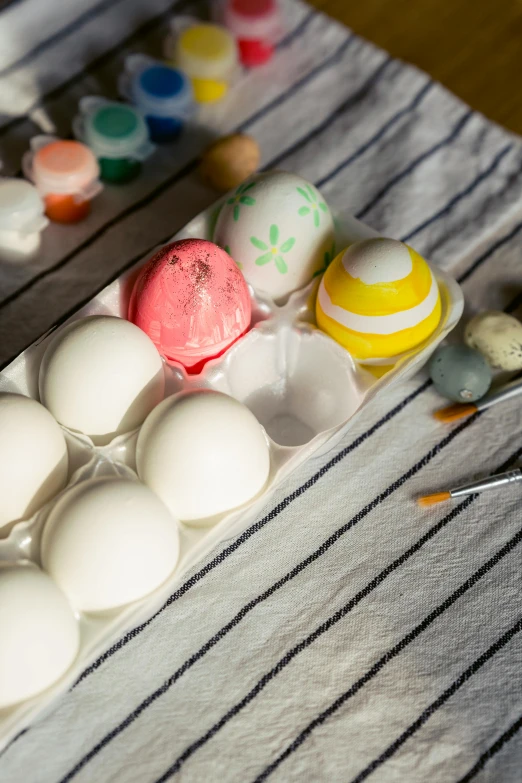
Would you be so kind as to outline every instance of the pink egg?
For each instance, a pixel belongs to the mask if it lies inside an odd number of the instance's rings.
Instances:
[[[204,362],[221,354],[249,328],[251,314],[251,302],[248,287],[242,274],[229,254],[211,242],[198,239],[188,239],[171,243],[160,250],[145,266],[137,278],[132,294],[129,309],[129,319],[148,334],[159,350],[168,360],[178,361],[192,372],[198,372]]]

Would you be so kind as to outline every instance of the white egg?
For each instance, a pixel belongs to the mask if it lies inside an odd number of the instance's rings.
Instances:
[[[479,351],[493,368],[508,371],[515,371],[522,368],[522,324],[517,318],[501,311],[486,311],[478,314],[471,319],[465,328],[465,340],[468,346]]]
[[[220,212],[215,229],[214,240],[229,253],[242,270],[248,282],[258,291],[268,293],[272,298],[279,300],[310,282],[315,274],[325,269],[334,256],[335,237],[333,220],[329,207],[317,189],[301,177],[286,172],[269,172],[253,176],[242,184],[226,201]]]
[[[49,687],[68,670],[78,653],[80,636],[78,623],[66,598],[53,581],[33,564],[23,563],[15,565],[2,565],[0,569],[0,709],[37,695]]]
[[[270,468],[269,446],[262,427],[248,408],[233,398],[215,391],[201,390],[194,392],[185,392],[166,399],[148,417],[139,434],[137,446],[137,463],[139,476],[163,501],[175,516],[187,522],[206,519],[235,508],[249,501],[261,491],[267,482]]]
[[[43,531],[41,553],[43,566],[61,588],[75,607],[83,612],[98,612],[118,607],[144,597],[162,584],[174,570],[179,554],[179,535],[177,523],[163,503],[146,487],[138,482],[117,477],[99,477],[82,482],[70,488],[60,499],[51,511]]]
[[[37,401],[19,394],[0,393],[0,528],[20,519],[29,517],[66,486],[68,472],[68,452],[63,432],[51,414]]]
[[[117,435],[131,431],[140,425],[152,409],[164,396],[165,381],[163,363],[155,346],[148,336],[132,323],[119,318],[107,316],[91,316],[73,322],[58,332],[51,341],[44,355],[39,375],[40,397],[43,403],[61,424],[70,429],[90,436],[97,445],[104,445]]]

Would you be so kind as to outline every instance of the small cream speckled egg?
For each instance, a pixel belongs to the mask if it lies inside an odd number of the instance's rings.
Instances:
[[[508,371],[514,371],[522,369],[522,323],[512,316],[501,311],[486,311],[478,314],[470,320],[465,329],[465,341],[467,345],[479,351],[493,368]]]

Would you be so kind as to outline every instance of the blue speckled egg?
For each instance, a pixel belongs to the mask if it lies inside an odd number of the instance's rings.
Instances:
[[[478,400],[485,395],[490,386],[492,377],[491,369],[485,359],[479,352],[464,345],[448,345],[438,349],[431,358],[429,366],[429,373],[436,389],[442,396],[457,402],[468,403]]]

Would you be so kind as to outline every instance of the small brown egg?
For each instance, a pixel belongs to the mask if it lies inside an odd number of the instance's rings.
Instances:
[[[219,139],[206,149],[202,157],[200,168],[202,176],[212,187],[221,192],[226,192],[237,187],[243,181],[257,170],[260,162],[260,151],[259,146],[255,139],[245,134],[233,134]]]

